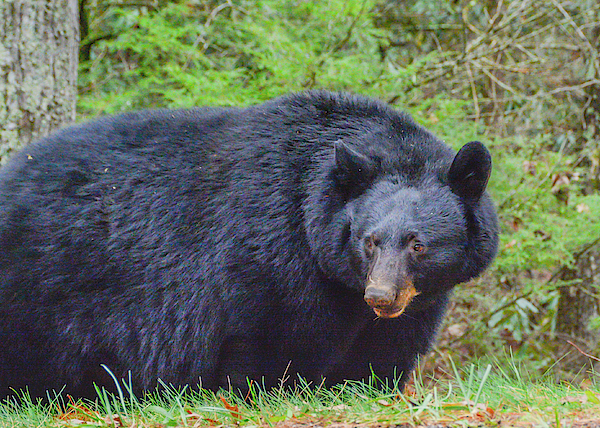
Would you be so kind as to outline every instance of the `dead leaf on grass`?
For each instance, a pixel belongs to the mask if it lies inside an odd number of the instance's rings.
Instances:
[[[451,337],[457,338],[460,337],[464,335],[467,329],[467,328],[466,324],[458,323],[451,325],[447,328],[447,331]]]
[[[124,427],[125,425],[122,420],[120,416],[118,415],[112,414],[114,415],[108,415],[103,418],[104,422],[108,425],[118,428]]]
[[[588,397],[585,395],[578,395],[576,396],[567,396],[561,399],[560,402],[561,404],[570,403],[581,403],[583,404],[588,402]]]
[[[350,409],[350,407],[344,404],[339,404],[334,406],[333,405],[330,409],[332,410],[339,411],[345,411]]]
[[[238,406],[229,404],[226,400],[222,395],[218,395],[225,408],[230,412],[232,417],[237,420],[240,420],[241,418]]]

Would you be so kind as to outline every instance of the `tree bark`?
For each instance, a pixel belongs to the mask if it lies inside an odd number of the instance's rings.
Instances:
[[[576,265],[571,269],[565,270],[561,279],[569,283],[560,289],[560,297],[561,301],[558,309],[557,330],[562,334],[572,339],[580,339],[588,342],[591,347],[598,344],[600,339],[598,331],[590,328],[589,321],[600,316],[600,252],[599,243],[595,245],[578,257]]]
[[[79,37],[78,0],[0,0],[0,163],[5,163],[9,154],[75,119],[75,109]]]
[[[565,341],[561,351],[574,349],[565,342],[570,341],[588,354],[600,357],[600,329],[593,327],[590,322],[596,322],[600,316],[600,242],[597,238],[582,252],[576,255],[576,264],[570,269],[564,270],[561,279],[567,283],[559,289],[559,300],[556,329],[558,338]],[[581,140],[585,146],[586,160],[590,167],[589,173],[583,180],[582,191],[587,194],[600,192],[600,172],[598,155],[600,147],[600,85],[596,84],[586,86],[582,100],[582,128],[578,130],[583,135],[589,135]],[[600,79],[600,65],[596,53],[600,46],[600,25],[596,24],[593,28],[589,28],[588,39],[592,48],[587,56],[588,67],[596,71],[593,79]],[[569,369],[577,372],[592,359],[576,351],[569,353],[564,362]],[[597,363],[591,363],[597,368]]]
[[[565,368],[574,372],[581,372],[581,368],[589,364],[597,370],[599,364],[579,351],[580,350],[592,356],[600,357],[600,331],[591,325],[591,321],[598,318],[600,314],[600,244],[596,244],[578,257],[576,265],[571,269],[563,271],[562,279],[570,283],[560,288],[560,297],[557,318],[557,335],[562,343],[559,347],[560,355],[565,357],[561,365]],[[572,345],[578,347],[574,349]]]

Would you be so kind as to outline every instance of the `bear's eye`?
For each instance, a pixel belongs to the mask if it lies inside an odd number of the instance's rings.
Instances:
[[[427,248],[424,244],[419,241],[415,239],[413,239],[410,244],[410,248],[412,252],[418,254],[422,254],[426,252]]]
[[[364,241],[364,247],[368,255],[371,256],[377,245],[377,243],[375,237],[371,236],[368,236]]]

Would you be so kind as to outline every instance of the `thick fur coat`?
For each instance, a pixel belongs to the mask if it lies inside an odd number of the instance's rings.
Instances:
[[[245,388],[248,378],[273,386],[284,373],[330,384],[377,375],[382,378],[409,374],[419,353],[427,352],[442,318],[452,286],[477,276],[491,263],[497,248],[496,212],[485,190],[491,167],[489,152],[479,143],[468,143],[458,154],[411,119],[378,101],[344,94],[312,92],[280,98],[248,108],[143,111],[104,118],[64,129],[24,149],[0,171],[0,396],[27,386],[33,395],[44,395],[46,389],[60,389],[77,396],[94,396],[92,382],[111,383],[100,364],[106,364],[118,378],[131,371],[134,386],[140,390],[154,387],[159,378],[168,383]]]

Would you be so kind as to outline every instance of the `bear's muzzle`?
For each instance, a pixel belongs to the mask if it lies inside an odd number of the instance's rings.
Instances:
[[[402,250],[382,249],[378,248],[375,252],[371,268],[367,280],[367,285],[365,289],[364,298],[365,302],[372,308],[378,317],[385,318],[395,318],[400,316],[404,312],[415,296],[419,294],[416,289],[411,279],[405,272],[403,260],[407,257]]]

